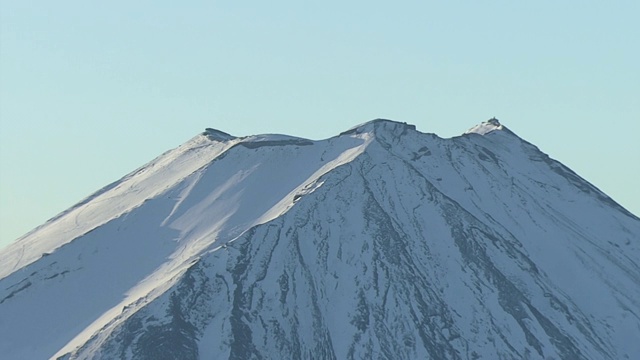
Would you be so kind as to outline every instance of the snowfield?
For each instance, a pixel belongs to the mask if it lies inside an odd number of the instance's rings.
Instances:
[[[0,354],[7,359],[247,359],[282,358],[313,359],[640,359],[640,220],[579,176],[492,118],[451,140],[420,132],[411,125],[380,119],[356,126],[333,138],[317,141],[272,134],[238,137],[211,128],[92,195],[0,251]]]

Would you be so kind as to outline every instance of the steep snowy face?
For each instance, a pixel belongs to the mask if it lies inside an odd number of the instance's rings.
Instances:
[[[0,267],[6,275],[0,282],[0,351],[14,359],[64,356],[68,359],[249,358],[538,359],[635,359],[640,352],[640,220],[563,165],[555,161],[493,119],[452,140],[421,133],[410,125],[379,119],[355,127],[334,138],[315,142],[276,134],[239,138],[211,129],[94,196],[30,234],[0,254]],[[135,191],[134,184],[148,184],[154,188]],[[95,215],[72,226],[84,212]],[[159,177],[140,177],[133,181],[141,170]],[[46,255],[40,251],[43,241],[49,247]]]
[[[211,138],[213,131],[208,130],[186,144],[166,154],[94,195],[18,241],[0,253],[0,276],[5,276],[0,294],[0,318],[12,326],[0,326],[0,352],[5,350],[19,358],[41,358],[50,356],[70,342],[70,347],[87,339],[125,308],[145,297],[152,297],[167,287],[203,252],[231,240],[251,227],[270,220],[286,211],[295,201],[295,197],[315,189],[317,177],[358,155],[371,140],[367,135],[337,138],[315,143],[308,140],[279,135],[264,135],[241,138]],[[41,339],[38,347],[31,346],[34,338]]]

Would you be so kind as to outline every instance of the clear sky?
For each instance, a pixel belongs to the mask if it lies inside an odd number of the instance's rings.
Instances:
[[[91,193],[211,126],[238,136],[262,133],[283,133],[314,139],[328,138],[354,125],[377,117],[413,123],[420,130],[449,138],[495,115],[508,127],[584,177],[635,214],[640,214],[640,30],[640,1],[526,1],[279,1],[0,1],[0,248]]]

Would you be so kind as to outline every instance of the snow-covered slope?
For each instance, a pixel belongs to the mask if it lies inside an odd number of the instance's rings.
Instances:
[[[453,139],[417,132],[414,126],[376,119],[327,140],[315,141],[280,135],[265,135],[237,138],[212,128],[93,195],[0,251],[0,353],[8,359],[66,358],[75,359],[191,359],[330,358],[449,359],[640,359],[640,220],[583,179],[492,119]]]

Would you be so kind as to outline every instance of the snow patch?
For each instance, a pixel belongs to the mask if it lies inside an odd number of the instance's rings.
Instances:
[[[485,135],[491,132],[498,130],[502,130],[503,128],[498,119],[493,118],[476,126],[475,126],[468,130],[465,134],[469,134],[473,133],[481,135]]]

